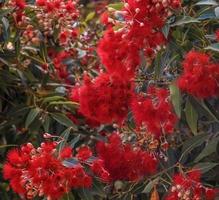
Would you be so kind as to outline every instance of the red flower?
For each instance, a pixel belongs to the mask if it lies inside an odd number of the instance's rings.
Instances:
[[[72,188],[85,187],[90,187],[92,183],[92,178],[86,174],[85,170],[81,164],[77,163],[73,165],[67,166],[63,159],[68,159],[73,157],[72,153],[72,149],[69,147],[64,147],[58,155],[56,148],[58,143],[54,142],[45,142],[47,143],[42,143],[40,147],[36,149],[30,144],[25,145],[18,149],[9,150],[7,162],[3,165],[3,175],[5,179],[9,180],[12,188],[15,192],[30,199],[43,195],[47,198],[53,200],[57,200],[61,198],[65,193],[69,192]],[[82,148],[77,157],[81,160],[85,159],[92,154],[89,150]]]
[[[214,63],[210,61],[210,57],[206,54],[205,53],[201,53],[194,51],[192,51],[187,54],[183,63],[183,66],[184,70],[183,74],[179,77],[178,82],[180,89],[186,92],[199,98],[207,98],[212,97],[218,95],[219,87],[218,88],[219,74],[219,65]]]
[[[101,123],[106,123],[104,124],[115,122],[122,123],[126,117],[128,113],[128,108],[130,100],[131,94],[131,83],[124,79],[121,79],[115,75],[111,76],[107,73],[102,73],[96,78],[92,82],[88,76],[84,76],[84,85],[81,86],[79,90],[79,101],[80,105],[79,112],[89,119],[94,120]]]
[[[186,174],[176,174],[173,178],[173,183],[168,195],[167,196],[165,199],[166,200],[179,200],[183,199],[188,200],[192,199],[196,200],[201,199],[212,200],[215,198],[216,190],[212,189],[206,187],[201,184],[200,179],[201,174],[199,170],[196,169]]]
[[[109,173],[110,177],[109,178],[110,181],[122,180],[131,181],[135,181],[140,179],[147,175],[155,172],[156,170],[157,161],[147,152],[140,149],[135,150],[128,144],[123,144],[120,137],[116,134],[112,134],[109,138],[109,142],[107,143],[101,142],[97,143],[97,148],[96,146],[98,156],[104,163],[93,163],[97,168],[95,172],[98,174],[102,173],[101,169],[102,165],[106,171]]]
[[[60,154],[60,158],[64,160],[64,159],[71,158],[73,153],[72,150],[72,148],[70,147],[64,147],[61,152]]]
[[[111,73],[115,74],[121,78],[126,77],[127,79],[133,77],[135,72],[136,67],[139,65],[140,61],[139,52],[138,53],[138,48],[132,40],[126,40],[123,36],[124,32],[114,32],[112,28],[110,28],[104,35],[104,36],[99,42],[98,49],[98,53],[100,57],[102,62],[105,66],[109,73]]]
[[[173,132],[177,119],[176,115],[173,113],[171,104],[169,101],[169,91],[165,89],[150,87],[146,96],[147,97],[145,97],[141,95],[137,96],[133,99],[132,106],[132,110],[134,117],[136,123],[138,127],[144,127],[148,130],[147,131],[158,136],[159,136],[163,133],[167,133],[169,134]]]
[[[78,152],[76,156],[79,160],[85,161],[91,157],[92,155],[92,153],[89,147],[85,146],[86,147],[81,147]]]

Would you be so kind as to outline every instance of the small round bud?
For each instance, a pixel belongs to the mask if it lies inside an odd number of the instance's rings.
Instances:
[[[129,4],[127,3],[125,3],[124,6],[127,10],[129,8]]]
[[[143,27],[144,25],[145,24],[141,22],[140,25],[140,27]]]
[[[136,13],[139,13],[140,11],[139,7],[138,9],[137,7],[135,10]]]

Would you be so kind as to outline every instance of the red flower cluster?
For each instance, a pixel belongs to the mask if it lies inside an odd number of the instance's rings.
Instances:
[[[109,29],[109,30],[105,32],[104,36],[100,41],[98,47],[98,53],[100,57],[102,62],[106,68],[109,73],[115,74],[119,76],[128,78],[132,78],[135,72],[136,68],[139,64],[140,63],[139,48],[131,41],[126,40],[128,39],[123,38],[123,32],[114,32],[112,28]]]
[[[20,149],[14,149],[8,152],[7,161],[4,165],[3,170],[4,178],[10,181],[10,184],[13,190],[21,196],[28,199],[32,199],[37,196],[44,196],[51,200],[55,200],[60,199],[63,194],[69,191],[73,188],[84,187],[90,187],[92,183],[92,178],[86,173],[82,164],[88,164],[91,168],[93,164],[87,161],[92,155],[92,153],[88,147],[84,147],[79,150],[74,158],[72,154],[72,149],[68,147],[63,148],[59,154],[56,149],[58,143],[52,142],[48,142],[46,143],[42,143],[40,148],[35,149],[32,144],[23,145]],[[75,163],[68,165],[68,160],[65,159],[73,159]],[[96,162],[99,160],[97,158]]]
[[[192,171],[187,174],[176,174],[173,178],[173,185],[169,193],[165,199],[166,200],[198,200],[202,199],[209,200],[214,200],[215,198],[216,191],[214,189],[208,188],[202,185],[200,181],[201,174],[199,170],[195,170],[193,171]]]
[[[219,89],[219,64],[214,63],[210,60],[210,56],[204,53],[196,52],[197,51],[192,51],[187,54],[183,63],[183,66],[184,70],[183,74],[179,77],[178,82],[180,89],[186,92],[199,98],[205,98],[212,97],[218,95]]]
[[[159,45],[163,44],[165,40],[161,31],[162,27],[163,27],[168,16],[172,14],[170,9],[176,9],[180,7],[181,1],[179,0],[157,0],[153,1],[149,0],[126,0],[124,6],[124,10],[123,14],[126,22],[127,33],[127,37],[134,42],[141,48],[155,48]]]
[[[133,149],[130,144],[123,144],[119,135],[117,134],[113,134],[108,138],[110,142],[98,142],[96,148],[98,157],[103,161],[105,169],[109,172],[110,176],[110,181],[121,180],[131,181],[135,181],[140,179],[145,176],[156,172],[157,162],[154,157],[147,152],[140,149],[139,148]],[[98,173],[98,168],[96,165],[96,170]]]
[[[165,89],[157,88],[153,87],[149,87],[145,98],[143,95],[136,96],[133,100],[132,105],[132,110],[137,126],[141,127],[145,127],[147,131],[158,136],[159,136],[163,133],[172,133],[174,129],[174,127],[177,121],[177,117],[176,116],[173,112],[171,103],[169,101],[169,91]]]
[[[78,90],[79,98],[80,107],[79,112],[89,119],[96,121],[100,123],[111,123],[115,122],[122,123],[126,117],[128,113],[128,107],[130,102],[131,96],[131,83],[127,81],[121,79],[115,75],[110,76],[109,74],[105,73],[101,73],[98,77],[92,80],[86,75],[84,77],[84,85],[78,88],[73,89],[72,94],[75,94],[75,89]]]
[[[125,26],[123,20],[121,30],[115,32],[112,28],[105,32],[104,37],[100,40],[98,48],[98,53],[102,61],[106,68],[110,73],[114,73],[118,74],[122,76],[130,77],[130,78],[134,76],[135,69],[139,65],[140,61],[139,51],[142,50],[146,56],[153,55],[155,51],[160,45],[164,44],[165,40],[161,30],[164,25],[167,18],[171,13],[169,9],[178,8],[180,5],[180,0],[151,1],[147,0],[127,0],[124,5],[123,11],[119,11],[115,14],[123,15],[125,22]],[[104,14],[104,23],[108,23],[107,16],[108,15]],[[118,25],[118,21],[114,24]]]

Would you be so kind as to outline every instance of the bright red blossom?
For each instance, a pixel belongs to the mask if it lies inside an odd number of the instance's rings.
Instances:
[[[210,60],[210,56],[204,53],[196,52],[197,51],[192,51],[187,54],[183,63],[183,66],[184,70],[181,76],[179,77],[178,82],[180,89],[186,92],[199,98],[207,98],[211,97],[218,96],[219,88],[218,82],[219,80],[219,64],[214,63]]]
[[[128,113],[128,108],[131,98],[131,84],[129,81],[120,79],[119,77],[115,75],[111,76],[107,73],[103,73],[93,80],[92,80],[85,74],[84,81],[84,85],[81,86],[79,90],[79,101],[80,105],[79,112],[89,119],[94,120],[98,122],[107,124],[113,122],[122,123],[126,117]]]
[[[99,41],[98,49],[98,53],[100,57],[102,62],[106,68],[109,73],[115,74],[121,78],[124,77],[128,78],[132,78],[134,75],[136,68],[140,63],[140,58],[137,45],[130,40],[123,38],[123,32],[116,32],[111,28],[105,32],[105,33],[103,38]]]
[[[156,136],[160,136],[163,132],[165,135],[165,133],[169,134],[173,132],[177,119],[176,115],[173,113],[173,109],[171,104],[169,100],[169,91],[165,89],[159,88],[149,87],[146,96],[140,95],[137,96],[133,98],[132,105],[132,110],[134,117],[136,123],[138,127],[145,127],[149,133],[155,134]]]
[[[113,134],[108,138],[110,142],[99,142],[96,147],[98,157],[102,160],[104,164],[104,168],[108,171],[109,175],[109,181],[123,180],[130,181],[134,181],[138,180],[147,175],[154,173],[156,170],[157,162],[154,157],[147,152],[140,149],[134,150],[130,144],[123,144],[119,135],[117,134]],[[99,173],[103,171],[101,171],[101,169]]]
[[[44,196],[52,200],[57,200],[61,198],[65,193],[69,192],[71,188],[86,187],[90,187],[92,183],[92,179],[85,171],[84,167],[77,160],[77,158],[85,158],[86,153],[79,152],[79,155],[76,155],[75,160],[76,164],[71,165],[69,166],[65,163],[65,159],[72,159],[72,149],[68,147],[63,148],[59,155],[58,154],[56,148],[58,143],[52,142],[45,142],[47,143],[42,143],[40,147],[36,149],[30,144],[24,145],[19,149],[14,149],[10,151],[9,150],[7,162],[4,164],[3,171],[4,178],[10,181],[11,188],[20,195],[28,199],[32,199],[37,196]],[[84,146],[83,149],[87,149]]]
[[[214,200],[216,192],[216,190],[209,188],[206,187],[201,184],[200,179],[201,175],[200,171],[196,169],[192,171],[187,174],[176,174],[173,178],[173,183],[169,193],[165,199],[166,200],[198,200],[202,199],[209,200]]]

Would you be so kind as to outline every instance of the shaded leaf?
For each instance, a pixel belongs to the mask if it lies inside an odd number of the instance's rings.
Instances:
[[[82,200],[94,200],[94,198],[91,192],[92,191],[90,191],[87,189],[83,188],[83,189],[78,190],[78,193],[81,199]]]
[[[80,134],[78,135],[73,139],[72,140],[70,143],[70,145],[73,149],[74,148],[76,144],[80,139],[81,134],[80,136]]]
[[[204,158],[210,155],[215,152],[216,152],[218,143],[219,141],[219,137],[215,138],[212,138],[214,139],[207,144],[207,145],[198,156],[195,160],[194,162],[198,162]]]
[[[68,128],[64,131],[62,133],[60,136],[60,138],[63,140],[59,143],[58,147],[58,151],[60,154],[61,151],[67,143],[67,141],[69,137],[71,130],[71,128],[72,127]]]
[[[154,186],[155,185],[159,182],[159,178],[160,177],[156,178],[153,180],[149,181],[149,182],[145,187],[142,192],[143,193],[150,193]]]
[[[207,162],[202,162],[197,164],[192,168],[195,168],[196,170],[196,168],[201,170],[202,174],[206,173],[207,172],[217,166],[219,163]]]
[[[25,127],[28,128],[29,126],[34,120],[40,112],[40,109],[38,108],[33,108],[35,109],[31,109],[27,116],[25,123]]]
[[[51,113],[52,118],[54,119],[61,124],[67,127],[71,127],[75,130],[77,130],[77,128],[74,124],[68,117],[61,113]]]
[[[193,23],[197,23],[201,22],[197,19],[189,16],[183,16],[179,19],[174,23],[170,25],[172,26],[170,27],[185,25],[183,24]]]
[[[79,164],[79,161],[74,158],[72,158],[70,159],[64,160],[62,163],[65,167],[70,168],[72,168]]]
[[[182,100],[180,91],[176,84],[177,83],[174,83],[169,86],[170,90],[170,94],[172,103],[174,107],[174,109],[176,113],[179,118],[181,117],[181,102]]]
[[[187,100],[185,108],[186,120],[191,130],[194,134],[197,134],[197,126],[198,118],[198,114],[192,105],[189,100]]]

